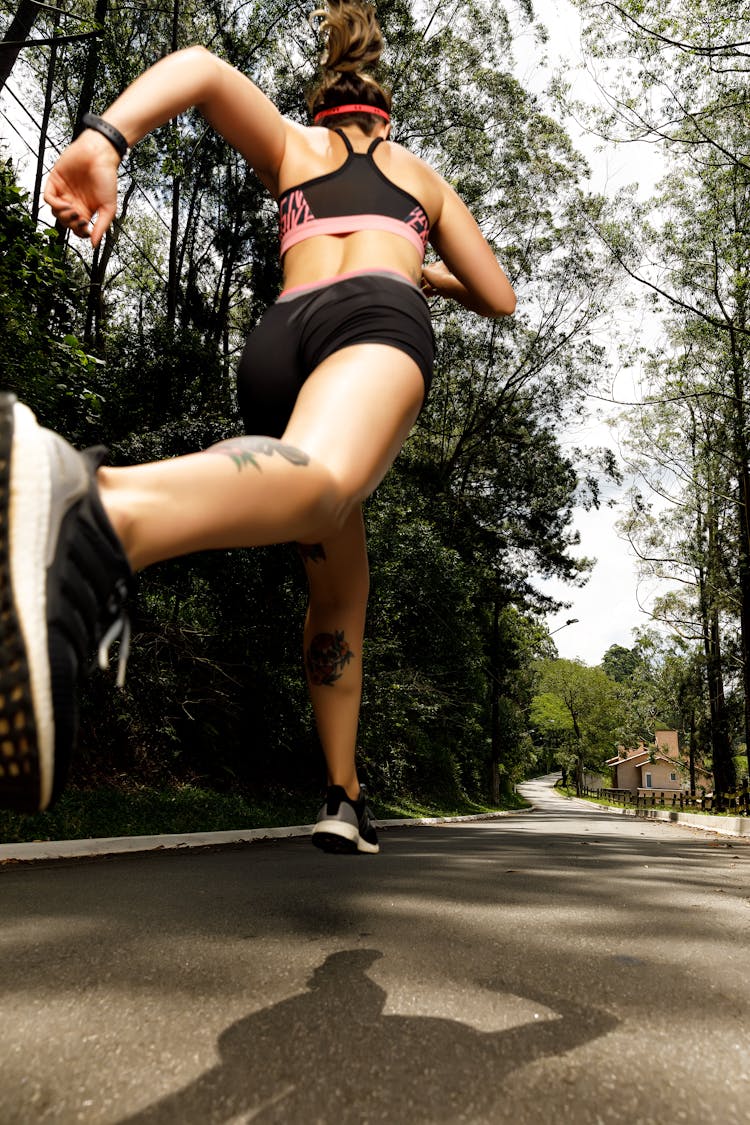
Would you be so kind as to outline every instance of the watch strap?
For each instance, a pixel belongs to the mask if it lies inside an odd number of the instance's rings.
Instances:
[[[100,133],[107,138],[117,151],[122,159],[127,155],[128,149],[128,144],[126,139],[122,133],[115,127],[100,117],[91,113],[85,113],[82,119],[83,127],[92,129]]]

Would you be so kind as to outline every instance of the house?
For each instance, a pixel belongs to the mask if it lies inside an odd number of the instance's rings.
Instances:
[[[647,793],[652,790],[665,791],[687,791],[690,785],[688,768],[680,758],[678,739],[678,732],[674,730],[658,730],[655,735],[655,745],[647,746],[642,740],[636,750],[620,749],[618,755],[608,760],[606,764],[612,771],[612,784],[614,788],[630,790],[632,794]],[[696,784],[710,788],[712,784],[710,775],[700,767],[696,767]]]

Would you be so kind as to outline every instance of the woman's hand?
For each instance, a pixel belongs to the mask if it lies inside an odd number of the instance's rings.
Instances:
[[[456,298],[458,291],[462,291],[463,287],[456,277],[451,273],[443,262],[438,262],[431,265],[425,265],[422,270],[421,289],[424,296],[428,298],[439,296]]]
[[[56,218],[82,238],[89,239],[96,248],[116,215],[117,199],[117,171],[119,164],[119,155],[111,143],[103,136],[91,130],[85,130],[60,156],[49,175],[43,196]]]

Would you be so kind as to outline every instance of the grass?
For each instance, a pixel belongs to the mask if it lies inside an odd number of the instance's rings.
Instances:
[[[192,785],[184,785],[164,790],[143,787],[126,790],[111,788],[92,790],[67,789],[51,811],[27,816],[0,810],[0,843],[202,832],[287,826],[310,823],[317,812],[315,797],[283,793],[261,801],[247,799],[239,795],[219,793]],[[406,798],[396,801],[372,802],[375,815],[383,819],[431,816],[471,815],[526,807],[527,803],[514,793],[496,807],[467,800],[458,802],[420,802]]]
[[[511,811],[530,807],[528,802],[514,792],[502,797],[498,806],[468,800],[448,802],[434,801],[430,803],[419,802],[411,798],[405,798],[392,802],[372,802],[373,808],[379,818],[414,818],[444,816],[478,815],[500,811]]]
[[[661,805],[657,803],[654,807],[657,811],[682,812],[695,815],[735,817],[745,815],[734,810],[725,810],[720,812],[710,809],[704,810],[697,808],[685,808],[681,810],[678,805],[673,808],[671,804]],[[576,799],[586,800],[593,804],[615,808],[623,808],[622,802],[617,802],[598,797],[582,795]],[[556,786],[557,790],[567,796],[577,797],[575,788]],[[624,807],[636,808],[634,803]],[[651,809],[651,804],[647,807]]]

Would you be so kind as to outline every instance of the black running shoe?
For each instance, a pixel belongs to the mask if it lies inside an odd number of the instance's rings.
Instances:
[[[14,395],[0,392],[0,806],[28,813],[45,809],[57,797],[65,777],[76,734],[78,679],[89,670],[93,653],[98,645],[100,665],[105,666],[108,645],[120,634],[122,674],[130,631],[123,608],[132,583],[132,573],[121,545],[102,506],[94,475],[106,452],[98,449],[79,454],[58,435],[40,427],[30,410],[17,402]]]
[[[341,786],[332,786],[328,788],[326,802],[322,807],[313,830],[312,839],[313,844],[325,851],[336,853],[363,853],[376,854],[380,850],[373,816],[366,802],[365,790],[361,788],[358,800],[352,801]]]

